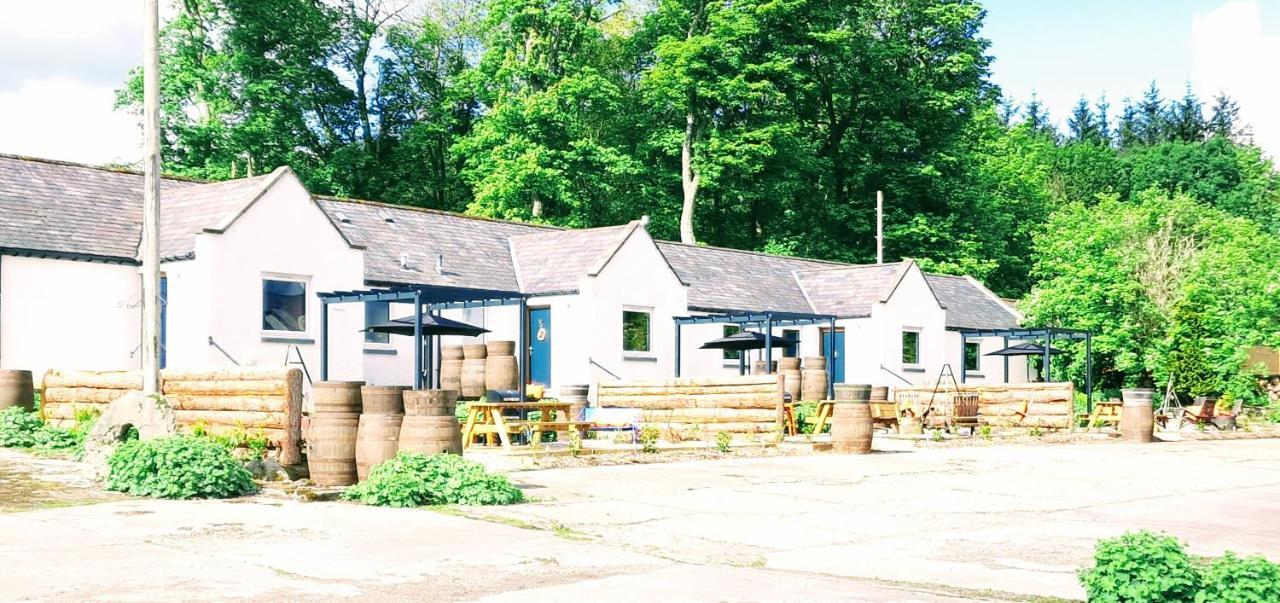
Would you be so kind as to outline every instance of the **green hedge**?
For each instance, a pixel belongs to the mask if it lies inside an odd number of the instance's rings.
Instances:
[[[109,460],[107,489],[139,496],[176,499],[203,498],[226,498],[257,492],[257,487],[250,474],[225,446],[201,437],[181,435],[170,437],[126,442],[117,447]]]
[[[463,459],[457,455],[442,454],[426,455],[402,452],[395,457],[373,467],[366,481],[350,488],[343,494],[346,499],[379,506],[410,507],[444,504],[484,505],[512,504],[524,501],[523,492],[517,488],[503,475],[491,473],[481,464]]]
[[[1136,533],[1127,533],[1117,538],[1100,540],[1096,546],[1094,567],[1080,572],[1080,580],[1091,602],[1116,603],[1273,603],[1280,602],[1280,567],[1261,557],[1239,558],[1229,552],[1206,566],[1192,560],[1174,537],[1141,531]]]

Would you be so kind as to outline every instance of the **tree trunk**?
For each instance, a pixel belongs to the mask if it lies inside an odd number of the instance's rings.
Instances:
[[[692,166],[693,144],[695,132],[695,119],[692,109],[692,99],[691,97],[690,110],[686,117],[686,127],[681,150],[681,168],[683,195],[683,201],[680,225],[681,242],[687,244],[696,244],[693,222],[693,217],[700,178]]]

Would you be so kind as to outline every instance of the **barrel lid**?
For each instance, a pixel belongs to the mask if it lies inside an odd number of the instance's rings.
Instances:
[[[319,381],[313,383],[313,387],[324,388],[343,388],[355,386],[364,386],[366,381],[337,381],[331,380],[329,381]]]

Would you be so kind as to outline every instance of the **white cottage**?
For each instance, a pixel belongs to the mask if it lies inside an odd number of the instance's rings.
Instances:
[[[165,179],[162,197],[162,269],[166,300],[163,335],[164,363],[170,367],[301,364],[318,380],[320,292],[423,285],[508,291],[527,296],[529,339],[536,358],[529,377],[550,387],[601,380],[669,377],[675,373],[675,317],[764,311],[835,316],[835,333],[820,325],[777,328],[775,334],[796,336],[801,344],[777,354],[818,355],[825,340],[834,336],[837,380],[888,385],[935,383],[946,364],[970,381],[1025,380],[1025,359],[1001,360],[982,355],[1001,346],[1000,338],[974,340],[961,352],[960,330],[1017,327],[1019,314],[972,278],[926,274],[913,262],[860,266],[653,240],[643,220],[606,228],[572,230],[470,217],[441,211],[311,195],[288,168],[267,175],[219,183]],[[0,154],[0,368],[123,369],[137,367],[139,281],[137,256],[142,183],[139,174]],[[413,383],[411,338],[361,333],[364,324],[412,314],[403,303],[331,304],[328,321],[330,379],[361,379],[380,384]],[[687,375],[736,373],[739,361],[731,353],[697,348],[737,326],[701,323],[681,328],[681,373]],[[486,338],[518,340],[518,306],[446,310],[444,315],[489,328]]]

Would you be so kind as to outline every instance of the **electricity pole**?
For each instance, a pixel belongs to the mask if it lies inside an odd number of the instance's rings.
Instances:
[[[883,191],[877,191],[876,196],[876,250],[877,264],[884,264],[883,251]]]
[[[142,272],[142,386],[144,395],[159,395],[159,342],[160,320],[159,270],[160,176],[159,103],[158,0],[144,0],[144,72],[143,85],[144,107],[144,177],[142,231],[140,251]]]

